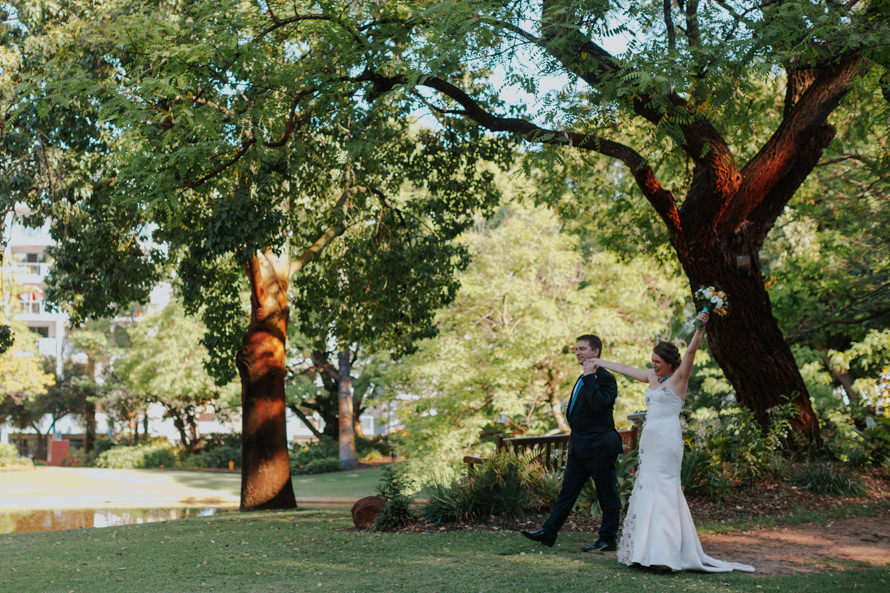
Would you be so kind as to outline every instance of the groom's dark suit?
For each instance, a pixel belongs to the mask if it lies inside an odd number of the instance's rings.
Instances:
[[[581,376],[574,386],[567,410],[567,419],[571,429],[568,457],[561,490],[549,517],[542,527],[548,541],[552,541],[569,515],[585,483],[593,477],[603,517],[599,532],[600,540],[609,544],[615,544],[619,523],[620,501],[616,487],[615,464],[617,457],[623,450],[621,438],[614,426],[613,409],[617,394],[617,384],[613,375],[603,368],[599,368],[593,373]]]

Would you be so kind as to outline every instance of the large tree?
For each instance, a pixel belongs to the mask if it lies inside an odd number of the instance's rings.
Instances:
[[[285,349],[291,283],[335,241],[351,229],[374,249],[357,254],[359,258],[374,258],[375,252],[400,254],[429,236],[445,242],[471,223],[473,213],[494,203],[489,174],[473,167],[478,159],[494,159],[501,143],[486,139],[476,127],[413,131],[406,111],[410,106],[397,97],[375,97],[373,82],[355,69],[365,50],[352,38],[344,37],[339,15],[350,3],[331,3],[330,12],[278,18],[278,4],[105,1],[68,3],[65,16],[52,23],[36,1],[13,2],[45,59],[44,70],[33,69],[30,91],[39,110],[58,108],[73,96],[85,98],[79,107],[95,125],[75,152],[64,141],[67,184],[59,190],[66,200],[47,199],[44,211],[53,218],[52,234],[59,244],[48,297],[71,304],[73,319],[110,314],[144,296],[165,263],[174,266],[187,309],[201,313],[210,331],[205,339],[215,377],[226,381],[237,370],[242,382],[243,425],[242,510],[294,506],[285,435]],[[423,187],[405,202],[396,199],[407,186]],[[250,300],[249,318],[245,318],[240,290],[245,287]]]
[[[368,48],[365,72],[378,89],[413,90],[447,119],[471,121],[487,130],[520,136],[530,143],[601,155],[620,163],[659,219],[694,292],[699,286],[718,285],[728,293],[732,314],[714,319],[709,328],[709,345],[740,400],[766,424],[770,408],[792,397],[798,408],[794,428],[817,440],[818,424],[793,356],[774,317],[761,269],[760,250],[770,229],[838,132],[831,116],[854,87],[864,87],[876,95],[890,59],[885,41],[890,34],[890,6],[886,0],[863,2],[698,2],[534,0],[509,2],[427,2],[373,7],[372,17],[353,23]],[[540,108],[508,110],[500,103],[518,88],[534,91],[545,74],[563,81],[539,102]],[[465,73],[503,67],[504,77],[490,77],[485,85]],[[583,187],[583,168],[563,180],[568,189]],[[608,52],[605,42],[617,35],[627,46]],[[764,80],[779,80],[780,85],[763,85]]]

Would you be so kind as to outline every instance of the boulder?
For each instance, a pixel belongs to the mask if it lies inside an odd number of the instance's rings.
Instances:
[[[352,516],[355,527],[360,528],[366,528],[372,525],[377,517],[383,510],[386,504],[385,500],[378,496],[367,496],[355,502],[352,508]]]

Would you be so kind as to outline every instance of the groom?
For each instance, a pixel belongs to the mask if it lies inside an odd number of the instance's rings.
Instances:
[[[576,339],[575,357],[583,367],[583,373],[575,383],[566,413],[571,430],[568,455],[561,490],[548,518],[541,529],[534,531],[521,530],[522,535],[549,547],[553,546],[558,532],[569,515],[579,494],[589,478],[593,478],[603,516],[597,542],[581,549],[585,551],[615,551],[619,523],[620,501],[616,484],[615,463],[623,448],[621,438],[614,427],[613,408],[617,395],[617,384],[614,376],[605,369],[597,367],[592,359],[601,357],[602,341],[594,335],[585,334]]]

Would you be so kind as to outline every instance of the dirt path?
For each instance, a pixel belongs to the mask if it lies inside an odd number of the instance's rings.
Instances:
[[[858,566],[890,567],[890,512],[874,517],[853,517],[831,521],[824,526],[812,523],[771,528],[759,528],[751,531],[716,535],[704,535],[700,537],[705,552],[713,557],[755,565],[757,575],[787,575],[805,572],[829,572],[854,568]]]

